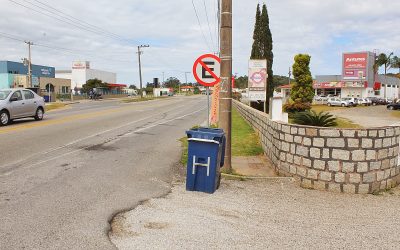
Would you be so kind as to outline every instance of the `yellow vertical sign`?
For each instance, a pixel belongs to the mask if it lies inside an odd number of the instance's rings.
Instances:
[[[210,115],[209,120],[210,118],[210,123],[211,125],[215,125],[218,124],[219,120],[219,98],[221,86],[219,82],[218,84],[217,83],[213,88],[212,101]]]

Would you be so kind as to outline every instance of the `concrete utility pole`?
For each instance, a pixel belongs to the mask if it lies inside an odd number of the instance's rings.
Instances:
[[[33,44],[33,43],[29,41],[25,41],[26,44],[28,44],[29,53],[28,58],[28,87],[32,88],[33,87],[32,84],[32,72],[31,55],[31,47]]]
[[[138,53],[139,69],[140,84],[140,88],[141,98],[143,98],[142,82],[142,78],[141,63],[141,55],[143,52],[142,53],[141,48],[147,48],[151,46],[148,45],[140,45],[139,47],[138,45],[138,50],[137,55]]]
[[[219,101],[220,105],[219,116],[220,122],[220,126],[224,131],[226,136],[226,140],[225,163],[224,168],[229,172],[231,172],[231,123],[232,119],[231,115],[232,111],[232,42],[232,0],[222,0],[221,5],[221,27],[220,46],[221,68],[221,87]]]
[[[289,74],[288,72],[289,80],[289,86],[291,83],[291,76],[292,72],[291,71],[291,67],[289,67]]]

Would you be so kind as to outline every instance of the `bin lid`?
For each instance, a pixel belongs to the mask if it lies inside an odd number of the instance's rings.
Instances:
[[[219,145],[221,143],[218,141],[206,139],[194,138],[189,138],[188,141],[194,141],[201,142],[210,143],[214,143]]]
[[[188,138],[193,138],[210,140],[219,141],[217,142],[222,143],[225,135],[222,129],[218,129],[202,128],[195,128],[197,129],[192,129],[188,131],[186,131]]]

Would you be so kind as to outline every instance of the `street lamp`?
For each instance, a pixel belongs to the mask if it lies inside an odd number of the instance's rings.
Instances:
[[[141,98],[143,98],[142,81],[141,63],[141,55],[143,52],[142,53],[141,48],[147,48],[151,46],[147,45],[140,45],[138,46],[138,50],[137,54],[138,52],[139,68],[140,84]]]

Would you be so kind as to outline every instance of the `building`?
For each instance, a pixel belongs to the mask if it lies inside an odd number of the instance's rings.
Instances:
[[[117,77],[116,73],[93,69],[92,70],[90,66],[90,62],[86,61],[75,61],[72,65],[72,70],[56,70],[56,77],[61,78],[70,79],[71,81],[72,88],[76,90],[82,88],[83,85],[86,84],[87,80],[94,79],[96,78],[106,83],[117,83]]]
[[[71,92],[71,82],[69,79],[65,79],[55,78],[55,68],[46,66],[38,65],[32,65],[32,87],[29,83],[28,72],[28,66],[18,62],[0,61],[0,89],[5,88],[31,88],[36,89],[37,93],[45,97],[45,99],[50,99],[51,101],[55,101],[57,97],[65,96],[61,98],[69,97],[68,96]]]
[[[169,96],[173,95],[173,89],[169,88],[154,88],[153,91],[153,96],[156,97]]]
[[[375,74],[374,67],[376,54],[372,52],[352,52],[350,53],[343,53],[342,66],[342,75],[317,75],[314,85],[315,93],[317,95],[331,95],[343,97],[356,97],[363,98],[367,97],[390,98],[394,99],[400,97],[399,95],[400,79],[395,77]]]

